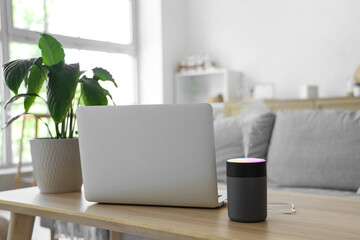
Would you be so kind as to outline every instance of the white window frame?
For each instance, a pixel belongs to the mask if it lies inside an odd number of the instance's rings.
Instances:
[[[50,34],[53,36],[60,42],[64,48],[70,48],[82,50],[100,51],[101,52],[116,53],[127,54],[133,57],[134,61],[134,72],[135,90],[134,94],[135,98],[135,104],[139,104],[139,86],[137,60],[138,53],[137,42],[137,0],[128,0],[132,2],[132,44],[121,44],[103,41],[86,39],[77,37],[72,37],[56,34]],[[12,0],[0,0],[1,20],[1,30],[0,34],[2,46],[2,54],[0,62],[5,63],[9,61],[9,47],[10,42],[16,42],[36,45],[39,37],[39,32],[15,28],[13,25],[12,6]],[[11,138],[11,128],[8,128],[2,131],[2,158],[0,161],[0,168],[14,167],[14,163],[12,161]],[[2,110],[1,115],[2,128],[4,123],[8,121],[10,117],[9,112],[4,110],[3,106],[4,104],[10,96],[10,92],[5,84],[1,73],[0,81],[1,101]]]

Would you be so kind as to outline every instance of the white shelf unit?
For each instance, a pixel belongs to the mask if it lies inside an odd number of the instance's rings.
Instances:
[[[242,86],[242,74],[239,72],[231,71],[226,69],[220,68],[215,68],[202,71],[192,71],[186,72],[176,73],[175,78],[175,103],[201,103],[208,102],[208,97],[214,97],[220,94],[223,96],[224,102],[240,99],[240,95]],[[221,108],[222,104],[221,103],[217,103],[216,106]]]

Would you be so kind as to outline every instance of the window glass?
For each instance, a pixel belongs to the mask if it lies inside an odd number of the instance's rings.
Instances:
[[[40,0],[13,0],[13,20],[15,28],[23,29],[41,32],[47,32],[62,35],[117,43],[128,44],[132,42],[132,5],[130,0]]]
[[[27,44],[15,42],[11,42],[10,45],[10,60],[31,58],[41,56],[41,52],[37,45],[33,44]]]
[[[82,71],[90,70],[96,67],[101,67],[107,70],[111,73],[117,84],[118,88],[114,87],[113,83],[109,81],[105,82],[100,82],[102,86],[108,90],[112,94],[114,101],[117,105],[131,104],[135,104],[135,91],[134,68],[134,58],[126,54],[109,53],[93,51],[81,50],[69,49],[65,49],[66,58],[66,62],[71,63],[80,63],[80,67]]]
[[[45,23],[44,18],[45,14],[44,13],[44,0],[12,0],[13,12],[13,21],[14,27],[28,30],[37,31],[41,32],[45,30],[44,27]]]
[[[132,24],[131,7],[131,1],[127,0],[46,0],[46,6],[48,18],[48,32],[58,34],[97,40],[113,42],[118,43],[127,44],[132,42],[132,33],[131,28]],[[67,16],[63,16],[65,12]]]

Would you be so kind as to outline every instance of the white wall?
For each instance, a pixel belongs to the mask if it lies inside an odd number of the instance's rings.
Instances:
[[[187,13],[188,5],[187,1],[183,0],[162,0],[162,19],[163,39],[162,37],[163,45],[163,65],[164,87],[164,103],[172,103],[174,100],[174,93],[173,89],[174,85],[174,74],[176,71],[177,65],[180,59],[182,59],[185,54],[188,34],[187,32],[188,28]]]
[[[196,52],[206,52],[221,66],[241,71],[249,78],[257,82],[274,82],[276,86],[276,97],[283,98],[295,98],[299,96],[299,88],[301,84],[315,84],[319,86],[319,93],[321,97],[332,96],[340,96],[345,94],[345,82],[347,77],[352,76],[356,68],[360,63],[360,0],[215,0],[188,0],[186,29],[188,34],[186,40],[187,51]],[[164,91],[172,91],[169,87]]]
[[[140,99],[140,103],[145,104],[172,103],[174,98],[173,93],[173,79],[177,63],[183,56],[186,49],[187,35],[186,31],[187,25],[186,17],[187,7],[187,1],[177,0],[138,0],[137,4],[138,10],[138,27],[139,63],[139,69],[138,73],[140,85],[139,93]]]
[[[161,0],[138,0],[137,3],[138,16],[137,21],[138,61],[139,94],[140,103],[147,104],[163,103],[163,66],[162,33]]]

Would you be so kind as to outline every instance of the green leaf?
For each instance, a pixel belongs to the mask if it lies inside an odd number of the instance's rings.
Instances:
[[[117,85],[111,74],[106,70],[102,68],[96,68],[92,69],[92,70],[94,74],[94,79],[96,80],[100,79],[98,80],[107,81],[112,81],[114,84],[116,88],[117,86]]]
[[[110,98],[113,103],[113,105],[116,105],[113,99],[111,93],[110,95],[109,91],[104,89],[105,90],[105,94],[110,97]]]
[[[61,45],[56,39],[51,36],[47,34],[41,34],[41,36],[39,40],[38,45],[41,50],[44,65],[51,66],[58,64],[60,62],[64,62],[65,56],[64,50]]]
[[[33,93],[28,93],[26,94],[19,94],[9,99],[6,103],[4,107],[6,109],[8,105],[17,100],[24,97],[37,97],[41,98],[46,104],[46,100],[42,98],[42,97],[37,94]]]
[[[7,63],[3,65],[3,71],[4,77],[6,84],[12,92],[16,95],[18,95],[18,90],[20,86],[23,81],[27,76],[30,68],[37,60],[36,58],[33,58],[29,59],[21,59],[12,61]]]
[[[45,68],[43,68],[37,64],[35,64],[31,67],[29,76],[27,79],[28,84],[27,91],[28,94],[38,94],[40,91],[43,85],[45,79],[49,71]],[[26,97],[24,103],[24,108],[26,112],[29,111],[29,110],[33,103],[36,97],[32,96],[30,97]]]
[[[83,101],[86,106],[95,105],[107,105],[108,101],[106,97],[106,90],[102,88],[98,81],[94,79],[84,78],[81,85],[82,87],[82,99]]]
[[[38,57],[38,59],[37,57],[35,61],[34,61],[32,66],[29,67],[29,72],[34,64],[35,65],[37,65],[40,69],[42,66],[42,62],[43,64],[42,57]],[[30,73],[24,78],[25,85],[27,88],[28,84],[28,80]]]
[[[49,69],[47,90],[48,106],[50,112],[55,123],[61,123],[65,117],[68,111],[71,106],[73,98],[74,97],[80,73],[79,68],[79,64],[72,64],[68,65],[62,62],[60,62]]]

